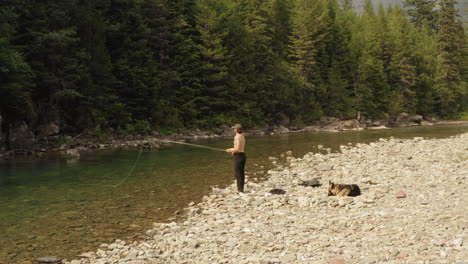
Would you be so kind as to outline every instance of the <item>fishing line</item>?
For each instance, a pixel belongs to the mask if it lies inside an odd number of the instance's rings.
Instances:
[[[115,184],[81,184],[79,185],[96,186],[111,187],[115,188],[119,186],[125,182],[132,174],[137,165],[142,153],[143,149],[143,147],[141,147],[137,159],[136,159],[132,168],[129,172],[126,177],[122,179],[119,183]],[[188,143],[176,141],[166,140],[162,140],[160,141],[171,143],[186,145],[201,148],[210,149],[212,150],[225,152],[225,150],[223,149],[217,148],[201,145]]]
[[[124,179],[123,179],[117,184],[112,185],[110,184],[79,184],[81,185],[96,186],[111,187],[115,188],[119,186],[128,179],[133,172],[136,167],[137,164],[140,158],[141,154],[143,150],[143,146],[142,146],[138,155],[137,159],[136,159],[132,168]]]
[[[224,149],[217,148],[201,145],[188,143],[176,141],[166,140],[162,140],[160,141],[166,142],[178,144],[187,145],[200,148],[210,149],[212,150],[226,152],[226,150]]]
[[[142,146],[138,155],[137,159],[136,159],[132,168],[124,179],[122,179],[119,183],[115,184],[81,184],[79,185],[96,186],[111,187],[115,188],[119,186],[125,182],[132,174],[137,165],[138,162],[141,156],[143,150],[143,146]],[[162,140],[160,141],[171,143],[186,145],[195,147],[208,149],[212,150],[225,152],[225,150],[223,149],[217,148],[201,145],[188,143],[176,141],[166,140]]]

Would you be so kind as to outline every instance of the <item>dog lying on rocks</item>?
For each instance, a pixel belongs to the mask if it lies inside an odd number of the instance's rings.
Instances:
[[[355,184],[336,184],[329,181],[328,197],[329,196],[357,196],[361,194],[361,192],[359,186]]]

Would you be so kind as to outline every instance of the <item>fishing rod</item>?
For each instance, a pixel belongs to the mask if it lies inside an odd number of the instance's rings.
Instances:
[[[212,150],[225,152],[225,149],[216,148],[202,145],[187,143],[178,141],[166,140],[161,140],[159,141],[165,142],[179,144],[191,146],[201,148],[210,149]]]

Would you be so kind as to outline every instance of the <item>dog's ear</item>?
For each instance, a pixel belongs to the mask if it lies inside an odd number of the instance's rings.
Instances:
[[[332,186],[334,185],[329,179],[329,185]]]

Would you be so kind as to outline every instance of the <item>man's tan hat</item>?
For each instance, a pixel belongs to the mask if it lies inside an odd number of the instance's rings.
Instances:
[[[243,127],[239,124],[235,124],[235,125],[230,128],[236,129],[239,129]]]

